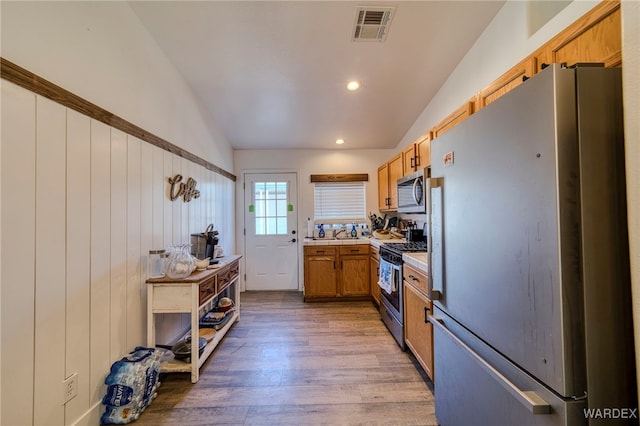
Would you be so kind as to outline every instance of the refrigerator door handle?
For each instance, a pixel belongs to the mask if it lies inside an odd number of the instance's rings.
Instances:
[[[534,391],[523,391],[505,377],[474,351],[450,331],[446,327],[442,319],[432,315],[430,320],[435,327],[437,327],[450,338],[453,342],[459,346],[476,360],[480,366],[511,394],[516,400],[522,404],[533,414],[549,414],[551,411],[551,406]]]
[[[443,294],[444,288],[443,237],[443,178],[431,178],[430,192],[431,192],[430,220],[431,224],[430,241],[430,249],[432,256],[431,276],[429,282],[429,294],[431,300],[441,300]]]

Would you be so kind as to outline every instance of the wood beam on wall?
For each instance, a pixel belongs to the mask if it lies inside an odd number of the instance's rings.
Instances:
[[[310,183],[319,182],[357,182],[368,181],[368,174],[318,174],[310,175]]]
[[[76,111],[140,139],[151,144],[202,166],[235,182],[237,176],[183,149],[172,143],[153,134],[118,116],[66,90],[11,62],[0,56],[0,77],[10,82]]]

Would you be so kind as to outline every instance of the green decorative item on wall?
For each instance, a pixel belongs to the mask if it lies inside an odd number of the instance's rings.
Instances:
[[[292,212],[293,210],[293,206],[292,204],[288,204],[287,207],[287,211]]]
[[[252,204],[248,206],[248,210],[250,213],[254,213],[255,211],[255,206]]]

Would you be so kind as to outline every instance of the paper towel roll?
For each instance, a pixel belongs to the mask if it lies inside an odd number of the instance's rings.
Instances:
[[[313,231],[314,229],[312,221],[311,221],[309,217],[307,220],[307,237],[309,238],[313,238],[314,234]]]

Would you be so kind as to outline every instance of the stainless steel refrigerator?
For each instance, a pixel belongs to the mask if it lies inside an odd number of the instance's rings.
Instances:
[[[434,302],[434,352],[436,417],[441,425],[606,425],[638,423],[630,294],[630,279],[626,211],[620,70],[593,66],[570,68],[552,65],[432,142],[431,234],[431,295]]]

